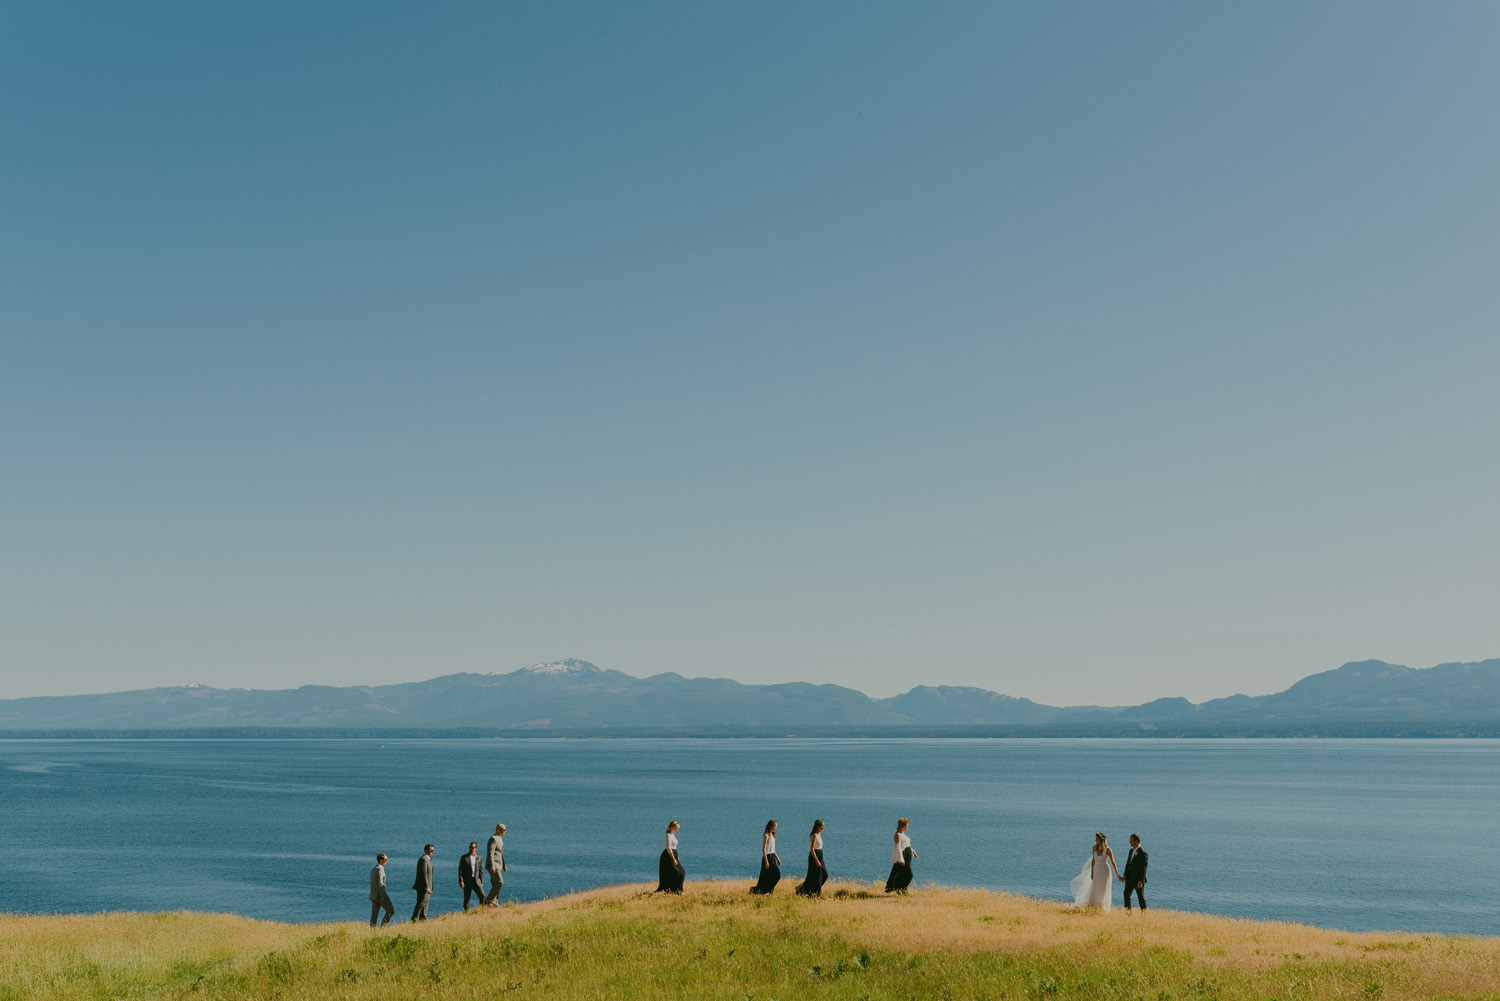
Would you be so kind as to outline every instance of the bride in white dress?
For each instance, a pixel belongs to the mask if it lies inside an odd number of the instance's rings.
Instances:
[[[1093,850],[1080,875],[1072,880],[1070,885],[1075,905],[1097,907],[1105,911],[1111,910],[1113,882],[1120,879],[1113,854],[1105,836],[1102,832],[1096,834]]]

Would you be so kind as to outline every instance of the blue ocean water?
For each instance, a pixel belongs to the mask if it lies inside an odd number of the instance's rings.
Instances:
[[[390,854],[389,881],[400,921],[410,912],[415,861],[426,841],[438,845],[433,915],[460,907],[456,865],[471,839],[483,843],[498,819],[508,825],[506,898],[529,899],[602,884],[654,881],[662,831],[669,818],[681,821],[681,854],[690,876],[754,881],[764,820],[778,818],[787,893],[801,877],[811,821],[824,818],[827,862],[834,878],[884,879],[895,818],[910,816],[917,879],[1061,898],[1083,865],[1096,830],[1106,831],[1123,860],[1128,833],[1139,832],[1151,858],[1147,897],[1154,906],[1349,928],[1500,934],[1493,887],[1500,884],[1500,741],[1322,740],[509,740],[328,740],[0,741],[0,910],[23,912],[192,909],[284,920],[366,919],[367,872],[379,850]]]

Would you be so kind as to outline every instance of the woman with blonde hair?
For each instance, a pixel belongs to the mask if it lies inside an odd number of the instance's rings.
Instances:
[[[659,885],[656,892],[682,893],[685,879],[685,871],[677,852],[678,840],[675,832],[680,829],[679,823],[675,819],[667,825],[664,840],[664,848],[659,859]]]
[[[1095,842],[1089,859],[1079,876],[1071,881],[1070,886],[1076,905],[1094,907],[1107,911],[1111,909],[1113,883],[1120,878],[1112,850],[1103,831],[1095,834]]]
[[[898,892],[905,893],[913,879],[912,862],[917,856],[911,847],[911,840],[907,832],[910,823],[907,818],[903,817],[898,819],[894,841],[894,849],[892,855],[892,868],[885,887],[885,893]]]

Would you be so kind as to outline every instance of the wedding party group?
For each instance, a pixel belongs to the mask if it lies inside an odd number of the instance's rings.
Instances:
[[[905,892],[913,880],[912,862],[917,856],[912,849],[908,819],[903,817],[898,819],[893,837],[892,868],[885,887],[885,892]],[[679,822],[673,819],[666,827],[663,850],[659,858],[659,881],[657,892],[682,893],[686,874],[679,852]],[[796,894],[807,896],[819,895],[829,876],[824,856],[823,835],[826,825],[822,819],[816,819],[808,836],[809,847],[805,880],[796,887]],[[781,861],[777,852],[776,837],[778,822],[773,819],[766,822],[762,838],[759,877],[750,892],[754,894],[772,894],[781,878]]]
[[[1124,883],[1124,905],[1129,911],[1133,894],[1142,912],[1147,908],[1144,893],[1148,857],[1137,834],[1130,834],[1130,847],[1122,873],[1104,833],[1097,833],[1088,862],[1070,885],[1075,904],[1107,910],[1112,907],[1112,890],[1115,882]],[[480,906],[497,907],[507,868],[504,852],[505,824],[498,822],[481,855],[478,842],[471,842],[458,864],[458,882],[463,894],[463,909],[466,913],[474,900]],[[905,893],[913,880],[913,861],[919,856],[913,851],[908,817],[898,818],[892,840],[891,869],[885,885],[886,893]],[[657,892],[682,894],[687,874],[679,850],[679,821],[667,823],[660,857]],[[829,876],[824,854],[825,821],[817,818],[809,831],[806,876],[794,891],[803,896],[819,896]],[[778,820],[766,822],[761,841],[759,877],[750,892],[761,895],[772,894],[781,880],[781,862],[777,849]],[[369,876],[370,926],[389,924],[395,910],[387,889],[386,853],[379,853]],[[412,890],[417,894],[410,921],[425,921],[434,885],[433,859],[436,846],[427,844],[418,860]],[[487,875],[490,886],[486,894],[484,883]]]
[[[1117,866],[1114,854],[1104,833],[1096,833],[1093,849],[1081,873],[1071,881],[1070,886],[1075,904],[1109,911],[1112,905],[1112,890],[1115,882],[1124,883],[1124,908],[1131,910],[1131,899],[1133,894],[1142,912],[1147,909],[1144,893],[1149,855],[1141,846],[1141,839],[1135,833],[1129,836],[1130,847],[1123,872]]]

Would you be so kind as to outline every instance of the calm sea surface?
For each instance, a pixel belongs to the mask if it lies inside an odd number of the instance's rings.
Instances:
[[[1060,898],[1085,861],[1094,830],[1105,830],[1122,859],[1128,833],[1139,832],[1151,857],[1147,898],[1155,906],[1350,928],[1499,934],[1500,741],[850,740],[0,741],[0,911],[214,910],[282,920],[368,919],[367,872],[379,850],[391,855],[389,883],[400,921],[410,912],[415,861],[426,841],[438,845],[432,914],[459,908],[456,865],[471,839],[483,843],[498,819],[508,824],[506,897],[524,900],[603,884],[654,881],[663,826],[680,819],[681,854],[690,876],[754,881],[764,820],[779,818],[785,893],[800,879],[811,821],[826,819],[826,856],[833,878],[884,879],[895,817],[911,817],[917,878]]]

